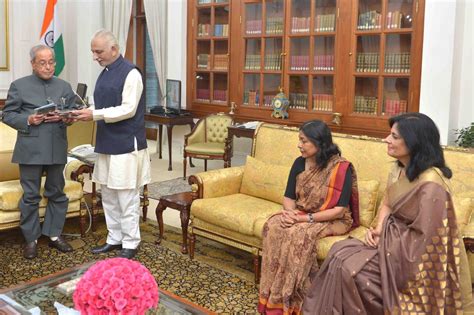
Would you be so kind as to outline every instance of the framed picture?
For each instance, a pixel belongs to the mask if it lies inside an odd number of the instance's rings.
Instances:
[[[167,110],[169,110],[179,114],[181,109],[181,81],[177,80],[166,79],[166,106]]]
[[[8,0],[0,0],[0,71],[9,71],[9,42],[8,33],[9,35],[8,26],[9,22],[8,21]]]

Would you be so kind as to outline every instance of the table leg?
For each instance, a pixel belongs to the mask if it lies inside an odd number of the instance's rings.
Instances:
[[[182,231],[182,236],[183,240],[181,252],[184,254],[186,254],[188,253],[187,246],[187,239],[188,235],[187,231],[189,222],[189,209],[185,209],[180,211],[180,215]]]
[[[172,132],[173,126],[171,125],[167,125],[168,144],[169,158],[169,164],[168,171],[172,171]]]
[[[158,144],[157,148],[159,155],[159,159],[162,159],[162,136],[163,126],[160,124],[158,128]]]
[[[157,239],[156,244],[160,244],[162,239],[163,239],[164,226],[163,225],[163,211],[167,208],[160,202],[159,202],[156,208],[155,212],[158,224],[159,230],[158,238]]]

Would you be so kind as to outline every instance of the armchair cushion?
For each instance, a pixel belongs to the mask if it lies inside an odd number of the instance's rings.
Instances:
[[[4,211],[14,211],[18,210],[18,205],[23,193],[23,191],[19,183],[19,180],[13,180],[11,181],[0,182],[0,208]],[[74,181],[67,180],[65,183],[65,186],[64,190],[70,202],[78,200],[82,198],[83,192],[81,183]],[[45,199],[44,196],[40,202],[40,207],[45,207],[47,203],[46,197]],[[44,192],[44,185],[45,179],[43,176],[42,181],[41,196]]]
[[[362,226],[369,227],[373,220],[375,216],[376,211],[379,188],[379,182],[376,180],[364,180],[358,181],[359,199],[359,212],[360,222]]]
[[[252,157],[248,155],[245,167],[240,192],[244,194],[265,199],[266,200],[278,203],[282,203],[290,169],[288,166],[283,166],[271,164],[268,164]]]
[[[186,152],[190,153],[199,154],[209,154],[211,155],[224,154],[225,147],[225,143],[209,142],[203,142],[199,143],[194,143],[185,147]]]
[[[474,198],[464,197],[456,198],[456,195],[454,198],[454,207],[457,221],[459,229],[461,232],[461,237],[465,237],[474,238],[474,224],[470,223],[471,219],[472,210],[474,209]]]
[[[260,198],[239,193],[226,196],[214,198],[198,199],[193,202],[191,210],[191,215],[209,223],[216,225],[229,230],[252,236],[261,236],[261,229],[256,224],[257,220],[261,219],[265,220],[273,214],[277,212],[281,209],[282,205],[269,201],[260,199]]]

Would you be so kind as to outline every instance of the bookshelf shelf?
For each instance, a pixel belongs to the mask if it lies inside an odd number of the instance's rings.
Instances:
[[[188,62],[192,64],[188,69],[188,79],[187,90],[190,109],[198,115],[205,115],[213,111],[222,111],[222,107],[234,102],[238,105],[235,116],[237,120],[258,120],[295,125],[311,119],[321,119],[329,123],[335,131],[382,136],[388,131],[386,119],[392,115],[406,111],[418,111],[423,37],[424,0],[230,0],[220,4],[217,0],[190,0],[188,7]],[[278,120],[270,117],[271,101],[281,87],[290,101],[289,120]],[[228,36],[216,36],[216,25],[228,25]],[[331,124],[335,111],[342,114],[342,126]],[[198,1],[210,1],[205,4]],[[220,65],[221,60],[226,66]]]

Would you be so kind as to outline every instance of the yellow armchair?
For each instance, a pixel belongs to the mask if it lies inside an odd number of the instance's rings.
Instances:
[[[232,141],[226,141],[228,136],[227,127],[233,123],[233,119],[231,116],[221,113],[210,115],[200,120],[193,129],[190,134],[185,135],[183,159],[183,177],[186,179],[187,157],[194,158],[204,159],[204,167],[207,172],[207,160],[211,159],[212,160],[220,159],[224,160],[224,168],[231,167],[232,147]]]

